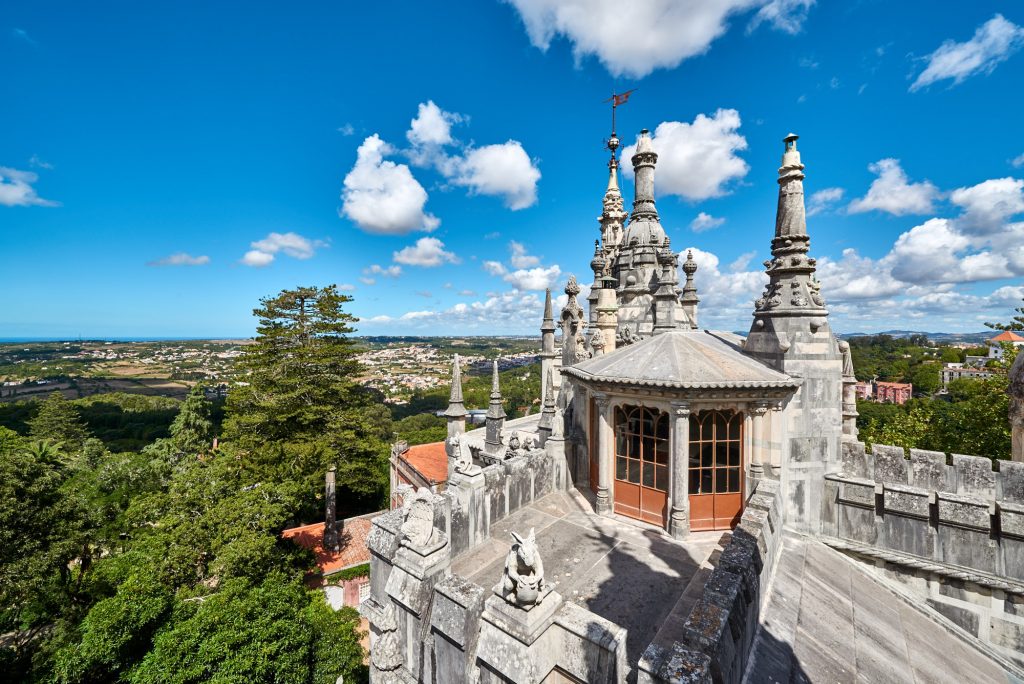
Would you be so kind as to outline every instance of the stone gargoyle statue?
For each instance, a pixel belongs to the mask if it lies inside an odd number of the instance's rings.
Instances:
[[[500,591],[502,597],[511,604],[521,606],[531,606],[537,603],[545,586],[543,564],[536,546],[535,530],[531,528],[530,532],[525,538],[515,532],[510,533],[515,541],[507,556]]]
[[[481,472],[482,468],[473,462],[472,455],[468,445],[464,443],[460,435],[456,434],[450,440],[453,449],[454,461],[454,470],[458,473],[469,476],[473,476]]]
[[[403,543],[414,548],[423,549],[437,541],[438,532],[434,526],[434,496],[428,488],[420,487],[413,496],[405,498],[403,507],[404,519],[400,529],[405,538]]]

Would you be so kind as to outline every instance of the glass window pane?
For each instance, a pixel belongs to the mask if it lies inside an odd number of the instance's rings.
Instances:
[[[689,494],[697,494],[701,493],[701,470],[689,470]]]
[[[700,471],[701,473],[701,493],[711,493],[714,491],[713,486],[713,479],[714,470],[710,469],[704,469]]]
[[[701,446],[701,463],[703,467],[711,467],[713,464],[712,460],[713,458],[713,443],[703,443]]]
[[[715,447],[715,456],[716,466],[723,466],[727,465],[728,447],[729,446],[728,442],[716,442]]]
[[[729,426],[729,440],[740,440],[740,429],[742,422],[742,417],[737,414],[732,416]]]
[[[654,465],[651,463],[643,463],[643,478],[642,482],[643,486],[654,488]]]
[[[716,477],[715,492],[719,494],[729,492],[727,475],[728,469],[715,469]]]
[[[728,442],[728,464],[731,466],[740,466],[740,442]]]
[[[654,461],[654,437],[644,437],[642,441],[643,450],[642,453],[642,458],[647,461]]]
[[[690,421],[690,440],[700,440],[701,436],[700,429],[700,422],[699,422],[696,414],[691,414],[689,419]]]
[[[669,418],[667,414],[661,413],[656,424],[656,436],[660,439],[668,439],[669,435]]]
[[[645,409],[642,422],[642,431],[645,436],[654,436],[654,417],[652,412]]]
[[[641,438],[637,435],[631,435],[629,438],[629,449],[628,456],[631,458],[640,458],[641,453],[640,448]]]
[[[740,493],[739,468],[728,468],[728,480],[729,492]]]
[[[640,484],[640,461],[635,459],[628,459],[628,482]]]
[[[669,445],[668,441],[659,439],[655,445],[655,462],[662,464],[667,464],[669,456]]]
[[[701,440],[709,440],[713,438],[713,428],[714,412],[702,412],[701,417]]]
[[[715,438],[719,440],[726,439],[728,434],[727,429],[727,423],[723,413],[717,411],[714,412],[715,420]]]
[[[616,478],[623,481],[626,477],[627,466],[626,463],[627,459],[621,456],[616,459]]]
[[[669,483],[669,472],[667,466],[659,465],[655,467],[656,475],[656,481],[655,488],[661,491],[667,491]]]
[[[627,443],[625,432],[619,429],[616,433],[616,454],[626,456],[626,441]]]
[[[698,443],[691,442],[689,446],[689,468],[700,467],[700,455],[701,445]]]

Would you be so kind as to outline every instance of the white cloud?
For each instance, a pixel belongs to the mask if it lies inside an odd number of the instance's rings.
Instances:
[[[540,259],[535,256],[529,255],[524,245],[516,241],[510,241],[509,248],[511,253],[510,260],[512,267],[517,269],[524,268],[528,268],[539,265]]]
[[[558,279],[561,273],[560,267],[556,264],[549,267],[537,267],[529,269],[520,269],[504,274],[503,279],[519,290],[543,290],[553,286]]]
[[[397,278],[402,274],[402,270],[400,266],[394,265],[383,267],[377,264],[373,264],[363,270],[364,276],[380,276],[384,277]],[[374,283],[366,283],[370,285]]]
[[[491,275],[496,276],[502,276],[506,274],[507,270],[504,265],[497,261],[484,261],[481,267]]]
[[[461,122],[464,117],[459,114],[444,111],[431,100],[427,103],[419,103],[417,116],[410,122],[410,130],[406,133],[408,141],[415,146],[440,146],[452,143],[451,126],[455,123]]]
[[[693,201],[722,196],[729,192],[726,186],[732,181],[744,178],[750,167],[736,153],[747,149],[747,140],[737,132],[741,124],[739,113],[733,109],[718,109],[711,118],[701,113],[690,123],[672,121],[659,124],[654,133],[652,144],[658,155],[655,189],[658,195],[675,195]],[[628,160],[635,152],[636,144],[625,147],[621,155]],[[631,177],[633,171],[629,164],[624,164],[624,172]]]
[[[768,22],[776,29],[794,35],[800,32],[809,10],[816,0],[770,0],[755,14],[748,27],[748,32],[752,31],[758,27],[761,23]]]
[[[337,128],[337,131],[344,136],[351,136],[355,134],[355,129],[353,125],[349,123],[347,123],[342,126]]]
[[[436,267],[446,263],[457,264],[461,262],[458,256],[444,249],[445,245],[441,240],[433,237],[422,237],[416,243],[393,253],[393,258],[395,262],[406,265],[426,267]]]
[[[764,21],[778,29],[791,33],[798,31],[811,0],[693,0],[686,2],[675,0],[647,0],[643,2],[620,2],[616,0],[506,0],[518,11],[533,46],[546,51],[556,37],[563,36],[571,42],[577,65],[587,56],[596,56],[612,75],[640,78],[659,68],[673,68],[686,59],[706,52],[713,41],[728,31],[728,18],[755,8],[759,9],[751,24],[751,29]]]
[[[698,310],[698,323],[703,328],[722,326],[733,326],[739,321],[747,321],[753,309],[753,300],[759,296],[768,278],[762,270],[751,271],[745,270],[753,254],[743,255],[731,264],[726,274],[719,269],[720,260],[716,254],[694,247],[688,247],[680,253],[691,252],[698,268],[694,276],[694,282],[701,301]],[[686,275],[680,272],[681,283]]]
[[[717,228],[725,223],[725,219],[720,217],[716,218],[707,213],[702,211],[690,222],[690,228],[695,232],[701,232]]]
[[[241,260],[242,264],[252,267],[265,267],[274,261],[275,255],[254,249],[249,251],[244,254]]]
[[[842,199],[845,193],[844,188],[834,187],[819,190],[813,193],[809,196],[807,204],[807,216],[813,216],[829,210],[838,202]]]
[[[210,262],[210,258],[205,255],[194,257],[187,253],[179,252],[160,259],[148,262],[146,266],[194,266],[205,265]]]
[[[34,168],[38,168],[48,170],[52,170],[54,167],[54,165],[42,159],[38,155],[34,154],[29,158],[29,165]]]
[[[271,232],[265,238],[255,241],[250,244],[251,249],[241,259],[242,264],[255,267],[265,267],[274,261],[275,255],[282,252],[291,257],[304,260],[313,257],[316,249],[327,246],[327,243],[321,240],[313,240],[304,237],[294,232],[283,233]]]
[[[370,277],[362,276],[358,278],[363,284],[368,286],[372,286],[376,284],[376,279]]]
[[[357,152],[357,161],[345,178],[342,194],[343,205],[340,214],[350,219],[367,232],[381,234],[405,234],[415,230],[432,231],[440,225],[440,221],[433,215],[424,211],[428,196],[422,185],[414,178],[408,166],[385,160],[383,156],[394,153],[394,149],[375,134],[364,140]]]
[[[506,206],[514,211],[534,205],[537,197],[537,183],[542,175],[519,141],[510,140],[504,143],[469,149],[464,156],[452,159],[450,173],[445,173],[455,185],[467,187],[471,194],[477,194],[502,197]]]
[[[958,224],[968,232],[986,234],[1001,230],[1009,218],[1024,211],[1024,181],[1009,177],[987,180],[974,186],[958,188],[950,193],[950,201],[963,209],[963,214],[958,220]]]
[[[868,166],[871,172],[878,175],[863,198],[853,200],[848,207],[849,213],[861,213],[873,210],[883,211],[897,216],[912,214],[924,214],[933,212],[933,205],[940,195],[939,190],[927,180],[917,183],[910,183],[906,174],[897,159],[886,158]]]
[[[1024,167],[1024,153],[1023,153],[1010,161],[1011,165],[1015,168],[1019,168]]]
[[[458,293],[459,296],[468,297],[475,297],[477,294],[474,290],[464,289]]]
[[[0,166],[0,206],[60,206],[58,202],[44,199],[39,197],[36,191],[32,186],[38,179],[38,175],[32,172],[22,171],[8,167]]]
[[[1002,15],[996,14],[993,18],[977,28],[972,38],[962,44],[949,39],[927,57],[928,64],[908,89],[912,92],[942,80],[953,79],[953,85],[958,85],[971,76],[982,73],[987,74],[991,73],[997,65],[1007,59],[1024,45],[1024,29],[1005,19]]]
[[[344,283],[337,286],[337,290],[344,292],[349,292],[354,291],[357,289],[355,285],[348,283]]]

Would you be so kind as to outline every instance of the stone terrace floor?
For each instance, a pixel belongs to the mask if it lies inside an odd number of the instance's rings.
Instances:
[[[502,576],[505,558],[512,542],[510,531],[526,534],[535,527],[539,553],[544,563],[545,577],[563,597],[627,629],[627,654],[630,668],[634,670],[644,650],[664,629],[667,633],[681,626],[700,594],[718,551],[729,537],[719,532],[694,534],[685,542],[678,542],[655,528],[595,514],[588,500],[578,491],[554,492],[492,525],[490,540],[456,558],[451,570],[488,590],[496,585]]]
[[[975,646],[935,618],[918,609],[876,579],[859,563],[816,541],[787,534],[744,681],[753,683],[825,682],[963,684],[1022,682]]]

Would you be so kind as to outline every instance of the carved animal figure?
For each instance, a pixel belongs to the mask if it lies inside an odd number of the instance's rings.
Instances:
[[[511,603],[523,606],[529,606],[536,603],[544,586],[544,575],[543,564],[536,547],[535,529],[531,528],[530,532],[525,538],[515,532],[510,533],[515,541],[507,556],[501,588],[502,596]]]

